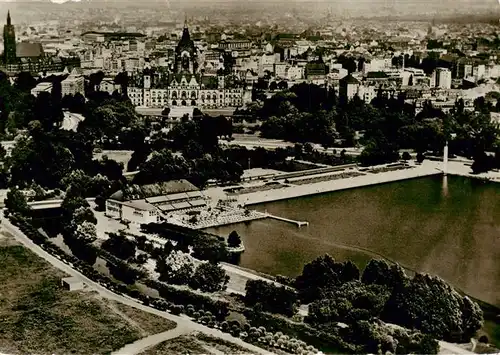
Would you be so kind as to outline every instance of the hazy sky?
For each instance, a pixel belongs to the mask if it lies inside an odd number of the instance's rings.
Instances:
[[[434,13],[441,14],[453,12],[457,12],[462,14],[482,12],[483,13],[500,14],[500,0],[139,0],[81,0],[84,1],[90,1],[94,3],[104,2],[108,2],[116,4],[125,3],[138,5],[141,3],[155,3],[160,4],[164,2],[168,2],[177,8],[195,8],[197,4],[201,6],[224,3],[226,8],[234,4],[242,11],[246,8],[253,8],[256,6],[262,6],[267,7],[275,5],[281,7],[285,10],[290,10],[295,5],[302,5],[305,3],[312,8],[315,8],[314,4],[318,4],[318,8],[329,8],[340,13],[345,11],[354,15],[370,15],[382,11],[388,13],[392,10],[399,14],[413,14]],[[13,5],[20,2],[24,4],[38,0],[0,0],[0,3],[5,2],[9,2]],[[40,0],[46,2],[51,1],[55,3],[62,3],[69,0]],[[0,13],[4,12],[0,9]]]

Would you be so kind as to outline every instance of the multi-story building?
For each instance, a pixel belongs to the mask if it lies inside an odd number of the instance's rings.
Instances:
[[[242,39],[244,40],[224,40],[219,43],[219,48],[225,50],[235,51],[242,50],[247,50],[251,48],[252,46],[252,42]]]
[[[350,100],[354,98],[358,93],[360,85],[360,82],[355,78],[351,75],[350,74],[340,80],[339,85],[339,91],[340,97]]]
[[[111,94],[115,91],[121,92],[121,86],[115,83],[114,78],[108,78],[110,77],[106,78],[103,78],[103,79],[99,85],[99,91],[106,92],[110,93]]]
[[[304,79],[305,75],[305,68],[303,67],[295,66],[291,66],[287,68],[286,77],[289,80],[299,80]]]
[[[436,68],[432,75],[431,82],[431,87],[435,87],[443,89],[450,89],[451,87],[452,79],[452,75],[450,70],[446,68]]]
[[[78,72],[75,67],[67,78],[61,81],[62,96],[69,95],[75,95],[77,92],[84,96],[84,77]]]
[[[164,71],[157,68],[150,68],[136,72],[132,79],[133,84],[128,89],[128,96],[134,105],[146,107],[192,107],[207,108],[238,107],[243,105],[244,91],[244,85],[233,75],[226,76],[213,74],[208,75],[199,70],[201,66],[199,62],[198,52],[190,36],[187,24],[185,24],[182,36],[176,48],[173,72]]]

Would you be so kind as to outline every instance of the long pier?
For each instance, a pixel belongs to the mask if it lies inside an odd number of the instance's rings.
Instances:
[[[275,219],[281,221],[294,224],[298,226],[296,227],[308,226],[309,224],[309,222],[305,221],[298,221],[274,215],[267,213],[264,214],[269,218]]]

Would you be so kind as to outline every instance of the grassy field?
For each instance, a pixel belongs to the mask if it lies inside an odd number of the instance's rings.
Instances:
[[[190,354],[212,354],[216,355],[223,354],[250,354],[250,352],[245,349],[233,344],[211,336],[200,333],[192,333],[194,334],[185,335],[163,342],[145,351],[140,355],[167,355]]]
[[[8,353],[65,354],[99,354],[108,353],[136,340],[143,336],[143,331],[154,331],[149,325],[158,325],[160,330],[173,326],[170,322],[162,323],[156,318],[152,319],[141,312],[120,307],[121,312],[115,312],[92,292],[83,291],[71,292],[67,291],[60,286],[61,278],[67,276],[22,246],[16,244],[9,238],[0,235],[0,313],[0,351]],[[123,312],[131,318],[124,317]]]
[[[94,159],[101,160],[102,160],[103,156],[107,156],[108,158],[116,161],[119,163],[123,163],[124,167],[124,171],[127,171],[127,166],[128,162],[130,159],[133,152],[134,151],[124,150],[104,150],[98,153],[94,153]]]
[[[144,336],[152,335],[158,333],[164,332],[176,328],[176,323],[165,318],[148,313],[142,311],[117,302],[109,302],[113,308],[117,309],[119,313],[125,316],[124,318],[130,319],[132,323],[144,333]]]

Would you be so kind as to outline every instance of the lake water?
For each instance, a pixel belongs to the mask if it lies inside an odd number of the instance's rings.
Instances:
[[[438,275],[450,283],[476,298],[500,306],[500,184],[488,183],[477,180],[451,176],[445,177],[436,176],[423,178],[257,205],[252,208],[292,219],[311,222],[309,226],[299,228],[294,225],[269,219],[209,229],[210,232],[226,236],[234,229],[240,234],[246,247],[239,265],[267,273],[294,276],[300,273],[304,264],[320,255],[328,253],[338,260],[352,260],[361,268],[372,258],[384,257],[412,270]]]

